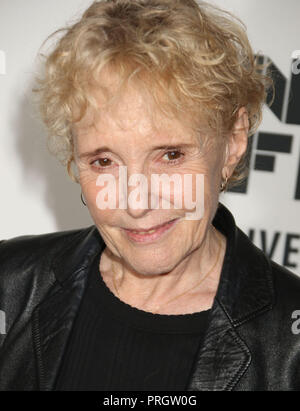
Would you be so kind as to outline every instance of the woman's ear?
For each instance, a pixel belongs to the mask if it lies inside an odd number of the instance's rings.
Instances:
[[[246,109],[247,108],[243,107],[238,110],[238,116],[228,140],[226,144],[226,155],[222,172],[222,174],[229,178],[232,174],[235,168],[246,151],[248,143],[249,121],[248,114]]]

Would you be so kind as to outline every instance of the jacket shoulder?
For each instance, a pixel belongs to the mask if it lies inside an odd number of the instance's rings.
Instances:
[[[81,229],[76,229],[36,235],[24,235],[1,241],[0,244],[0,294],[2,302],[11,291],[15,295],[22,295],[28,291],[28,285],[31,284],[31,290],[47,287],[55,282],[55,278],[50,269],[52,265],[57,259],[66,249],[79,242],[91,229],[91,227]]]
[[[75,241],[85,234],[91,227],[87,228],[70,230],[60,231],[49,233],[33,235],[24,235],[5,240],[0,241],[0,258],[1,268],[5,267],[5,265],[11,263],[14,267],[16,261],[22,262],[29,261],[36,261],[37,256],[45,260],[51,253],[59,251]]]
[[[255,282],[256,292],[260,291],[256,288],[260,285],[261,288],[264,282],[264,288],[274,292],[277,300],[284,299],[285,297],[290,299],[294,298],[298,301],[300,301],[300,276],[294,273],[287,268],[277,263],[268,256],[264,251],[254,244],[242,230],[238,229],[239,248],[238,252],[239,252],[240,263],[244,261],[251,273],[251,278],[254,278]],[[256,277],[252,274],[256,272]]]
[[[270,260],[272,271],[272,276],[275,292],[276,299],[277,303],[282,304],[286,306],[298,306],[298,309],[300,309],[300,276],[292,272],[285,267],[280,265],[272,260]]]
[[[57,280],[53,271],[52,266],[67,249],[77,244],[91,231],[92,227],[87,228],[56,232],[37,235],[27,235],[15,237],[7,240],[0,241],[0,309],[6,313],[6,333],[9,333],[15,324],[28,322],[32,312],[36,306],[40,303],[56,284]],[[4,335],[0,335],[0,347],[4,339]]]

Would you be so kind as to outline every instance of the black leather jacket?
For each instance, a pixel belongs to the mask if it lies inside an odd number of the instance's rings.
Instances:
[[[208,329],[203,344],[198,353],[193,374],[189,384],[189,391],[221,390],[300,390],[300,334],[292,333],[293,312],[300,309],[300,278],[267,258],[236,225],[233,217],[227,208],[220,203],[213,224],[227,236],[227,247],[219,287],[212,307]],[[89,228],[34,236],[23,236],[0,242],[0,309],[6,313],[6,334],[0,335],[0,390],[52,390],[76,314],[85,289],[88,269],[94,255],[105,245],[95,226]]]

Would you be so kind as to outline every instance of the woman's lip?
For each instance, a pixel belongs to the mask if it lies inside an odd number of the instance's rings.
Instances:
[[[174,220],[169,220],[168,222],[155,226],[154,226],[151,228],[143,230],[144,229],[125,229],[126,231],[135,232],[141,232],[145,233],[153,230],[156,230],[167,224],[171,223],[173,221],[177,219],[172,219]]]
[[[163,224],[165,225],[160,226],[152,233],[146,233],[142,234],[137,232],[131,231],[133,230],[122,229],[130,239],[136,242],[142,243],[146,243],[153,242],[157,240],[162,237],[163,234],[171,229],[179,219],[177,217],[177,219],[169,221],[170,222]]]

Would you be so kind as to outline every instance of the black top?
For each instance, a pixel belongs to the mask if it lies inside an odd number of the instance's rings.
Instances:
[[[56,390],[97,390],[101,391],[114,390],[118,391],[129,390],[186,390],[193,368],[194,360],[202,340],[205,330],[210,310],[191,314],[177,315],[170,315],[154,314],[140,310],[127,304],[116,297],[106,285],[99,271],[99,265],[102,250],[94,260],[90,272],[87,286],[67,347],[62,366],[58,375]]]

